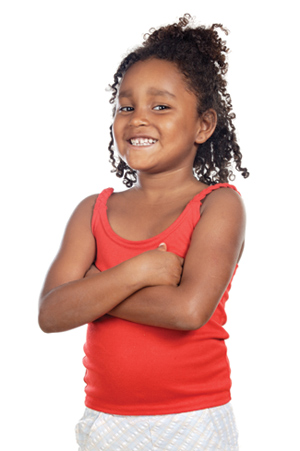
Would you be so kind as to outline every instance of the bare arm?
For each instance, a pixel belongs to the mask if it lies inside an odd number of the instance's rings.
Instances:
[[[46,332],[56,332],[68,330],[98,319],[135,292],[146,286],[165,284],[177,284],[180,279],[183,260],[173,254],[159,249],[147,252],[124,262],[115,267],[87,278],[83,277],[94,262],[96,249],[95,241],[91,229],[91,217],[96,196],[91,196],[83,201],[75,210],[67,226],[60,250],[49,271],[44,284],[40,298],[39,309],[39,323],[42,330]]]
[[[210,319],[230,281],[243,248],[245,229],[245,213],[242,201],[238,194],[227,188],[213,192],[206,200],[203,209],[201,218],[194,231],[190,248],[186,257],[180,286],[163,286],[146,288],[134,294],[111,311],[110,315],[135,322],[155,326],[183,330],[190,330],[197,329],[205,324]]]

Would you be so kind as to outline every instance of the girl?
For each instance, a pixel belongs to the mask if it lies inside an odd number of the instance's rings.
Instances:
[[[88,324],[84,364],[86,368],[86,412],[76,429],[79,450],[238,450],[237,435],[230,400],[230,372],[224,340],[229,337],[223,327],[226,321],[225,305],[233,276],[244,247],[245,215],[242,201],[234,186],[227,184],[232,178],[231,162],[246,178],[249,172],[241,166],[241,155],[232,122],[234,116],[224,77],[227,71],[226,54],[228,49],[217,33],[220,25],[209,27],[190,27],[190,16],[186,15],[177,23],[151,32],[141,46],[124,58],[114,77],[111,102],[114,106],[114,118],[111,130],[110,158],[117,176],[123,178],[128,190],[116,193],[110,188],[81,202],[69,221],[60,250],[47,275],[40,301],[39,323],[44,332],[58,332]]]

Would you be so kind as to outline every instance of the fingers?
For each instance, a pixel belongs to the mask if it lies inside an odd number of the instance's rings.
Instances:
[[[167,251],[167,247],[166,243],[162,243],[158,246],[158,250]]]
[[[157,249],[163,251],[167,251],[167,247],[166,243],[162,242],[158,247]],[[180,262],[180,265],[183,266],[184,262],[184,258],[177,256]]]
[[[180,262],[181,266],[183,266],[184,262],[184,258],[178,256],[178,258]]]

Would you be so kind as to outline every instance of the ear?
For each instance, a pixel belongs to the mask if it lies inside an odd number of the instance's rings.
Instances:
[[[207,109],[209,110],[205,111],[199,119],[199,129],[196,138],[195,142],[198,144],[204,143],[205,142],[211,137],[215,130],[217,123],[217,114],[215,110],[213,109]]]

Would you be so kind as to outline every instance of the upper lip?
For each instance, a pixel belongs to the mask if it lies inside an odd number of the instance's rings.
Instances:
[[[156,140],[157,142],[157,138],[153,137],[154,136],[144,135],[139,135],[135,134],[135,135],[129,137],[128,140],[128,141],[136,139],[147,139]]]
[[[127,138],[128,140],[133,139],[156,139],[156,140],[158,139],[153,136],[145,134],[145,132],[136,132],[136,133],[128,135],[127,134],[128,138]]]

